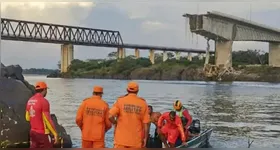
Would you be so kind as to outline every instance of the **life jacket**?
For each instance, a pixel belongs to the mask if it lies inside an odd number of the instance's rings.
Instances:
[[[175,110],[177,114],[181,119],[183,126],[185,126],[186,125],[188,121],[187,118],[184,117],[183,113],[186,109],[183,105],[182,108],[180,111],[178,111],[174,109],[174,112]]]
[[[184,117],[183,114],[184,110],[186,110],[186,109],[183,105],[182,108],[180,111],[178,111],[174,109],[173,109],[177,114],[178,112],[178,116],[181,117],[179,118]]]

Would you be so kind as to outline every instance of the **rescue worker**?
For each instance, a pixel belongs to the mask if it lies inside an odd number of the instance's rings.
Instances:
[[[118,98],[113,106],[110,110],[109,115],[110,113],[110,121],[115,124],[114,139],[114,148],[141,148],[145,147],[148,137],[148,125],[150,121],[148,110],[148,106],[146,102],[143,98],[137,96],[139,90],[139,86],[137,82],[132,81],[128,83],[127,90],[128,94],[125,95]],[[115,117],[117,117],[117,122],[115,118]]]
[[[99,86],[95,86],[93,89],[93,96],[90,97],[85,99],[80,106],[77,112],[76,119],[76,123],[81,130],[82,132],[82,148],[105,148],[105,134],[111,127],[111,123],[109,120],[109,105],[102,98],[103,92],[103,88]]]
[[[189,113],[189,112],[182,104],[179,100],[176,100],[173,105],[173,107],[176,112],[176,114],[183,120],[181,120],[184,126],[184,129],[187,130],[192,123],[192,118],[190,114]]]
[[[48,101],[45,97],[47,94],[47,90],[48,88],[46,83],[44,82],[37,82],[35,86],[36,94],[31,97],[28,101],[26,107],[26,114],[25,116],[26,120],[30,122],[30,148],[53,148],[53,141],[52,143],[50,136],[50,132],[54,137],[54,144],[58,144],[58,135],[56,131],[55,126],[52,119],[51,120],[50,109],[50,105]]]
[[[158,133],[161,139],[165,146],[165,148],[174,148],[175,146],[176,141],[179,136],[181,136],[182,144],[185,145],[186,145],[185,140],[186,140],[182,124],[181,120],[179,116],[177,116],[175,111],[170,111],[172,112],[166,112],[162,114],[158,121]],[[166,121],[166,122],[163,126],[164,121]]]
[[[184,129],[186,140],[187,142],[188,140],[190,135],[189,128],[192,123],[192,119],[191,115],[190,115],[188,110],[183,106],[180,100],[176,100],[173,104],[173,107],[176,112],[176,113],[181,119]],[[176,145],[180,145],[182,141],[181,142],[179,137],[176,143]]]

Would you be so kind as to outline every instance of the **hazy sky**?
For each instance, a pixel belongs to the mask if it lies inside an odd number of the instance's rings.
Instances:
[[[60,24],[81,26],[116,30],[120,31],[124,42],[126,43],[178,47],[206,49],[206,40],[199,36],[193,35],[189,32],[186,32],[186,20],[181,15],[185,13],[203,13],[214,10],[253,20],[260,23],[269,25],[273,27],[280,28],[280,2],[261,1],[247,2],[232,2],[225,0],[224,1],[200,0],[199,3],[193,1],[183,0],[94,0],[86,2],[70,1],[61,3],[55,2],[38,2],[24,2],[20,1],[6,2],[2,2],[1,9],[2,17]],[[12,64],[19,64],[24,68],[57,68],[57,63],[60,59],[60,45],[56,44],[46,44],[26,42],[2,41],[1,56],[3,63],[7,65]],[[89,47],[83,46],[74,46],[74,57],[81,60],[96,58],[102,58],[106,57],[108,53],[117,50],[112,48]],[[233,50],[245,49],[260,49],[268,51],[268,43],[252,42],[235,42]],[[134,50],[127,48],[127,55],[134,54]],[[148,51],[141,51],[139,55],[148,56]]]

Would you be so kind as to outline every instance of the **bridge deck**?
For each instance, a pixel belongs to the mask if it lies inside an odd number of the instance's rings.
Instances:
[[[275,32],[280,34],[280,29],[271,27],[267,25],[258,23],[257,22],[246,19],[239,17],[228,14],[222,13],[223,12],[213,11],[209,12],[208,10],[207,14],[202,14],[199,16],[207,16],[215,18],[218,18],[229,21],[236,22],[236,23],[248,26],[251,26],[252,28],[256,28],[269,31],[271,32]],[[187,13],[182,16],[184,17],[189,17],[195,15],[193,14],[189,14]]]
[[[151,49],[155,50],[166,51],[178,52],[182,52],[199,53],[205,53],[206,51],[207,50],[199,49],[183,48],[170,47],[158,46],[146,45],[130,44],[124,44],[123,47],[124,48],[138,49],[145,50],[151,50]],[[210,51],[211,54],[215,52],[214,51]]]
[[[257,22],[246,19],[239,17],[228,14],[226,14],[221,12],[215,11],[211,11],[213,12],[207,12],[207,15],[206,16],[223,18],[223,19],[236,22],[239,24],[242,24],[248,26],[252,26],[250,27],[255,28],[268,31],[271,32],[275,32],[280,34],[280,30],[276,28],[271,27],[267,25],[258,23]]]
[[[249,41],[272,42],[280,42],[280,30],[275,28],[245,19],[231,15],[215,11],[207,12],[207,14],[185,14],[182,16],[190,18],[190,27],[192,32],[196,33],[214,40],[221,40],[244,41]]]
[[[150,49],[166,51],[191,52],[196,53],[205,53],[205,50],[200,50],[185,48],[166,47],[160,46],[139,45],[135,44],[124,44],[121,35],[119,31],[107,30],[82,27],[63,25],[47,23],[18,20],[5,18],[1,18],[1,23],[2,27],[1,36],[3,40],[23,41],[34,42],[48,43],[61,44],[68,44],[89,46],[108,47],[122,48],[127,48],[136,49],[136,48],[145,50]]]

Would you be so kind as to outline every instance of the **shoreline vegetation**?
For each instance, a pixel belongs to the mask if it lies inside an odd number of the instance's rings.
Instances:
[[[131,55],[123,59],[117,59],[117,52],[112,52],[104,59],[93,59],[82,61],[83,60],[74,59],[69,67],[68,72],[64,73],[60,73],[58,70],[51,73],[46,77],[51,78],[83,78],[102,79],[141,80],[159,80],[204,81],[218,81],[217,77],[210,77],[205,75],[204,67],[205,57],[201,61],[198,56],[193,56],[191,62],[186,57],[181,57],[180,60],[176,60],[173,53],[167,53],[168,58],[164,63],[162,60],[162,53],[155,53],[155,64],[151,64],[150,59],[141,57],[137,59]],[[248,50],[246,51],[234,51],[232,54],[232,64],[234,72],[226,73],[221,76],[219,81],[245,81],[268,82],[280,82],[280,68],[268,67],[268,53],[262,53],[258,50]],[[215,56],[210,56],[209,64],[214,64]]]
[[[59,70],[58,69],[54,70],[56,69],[52,69],[38,68],[31,68],[27,69],[23,69],[23,72],[21,73],[25,74],[29,74],[44,75],[48,75],[54,72],[59,72]]]

